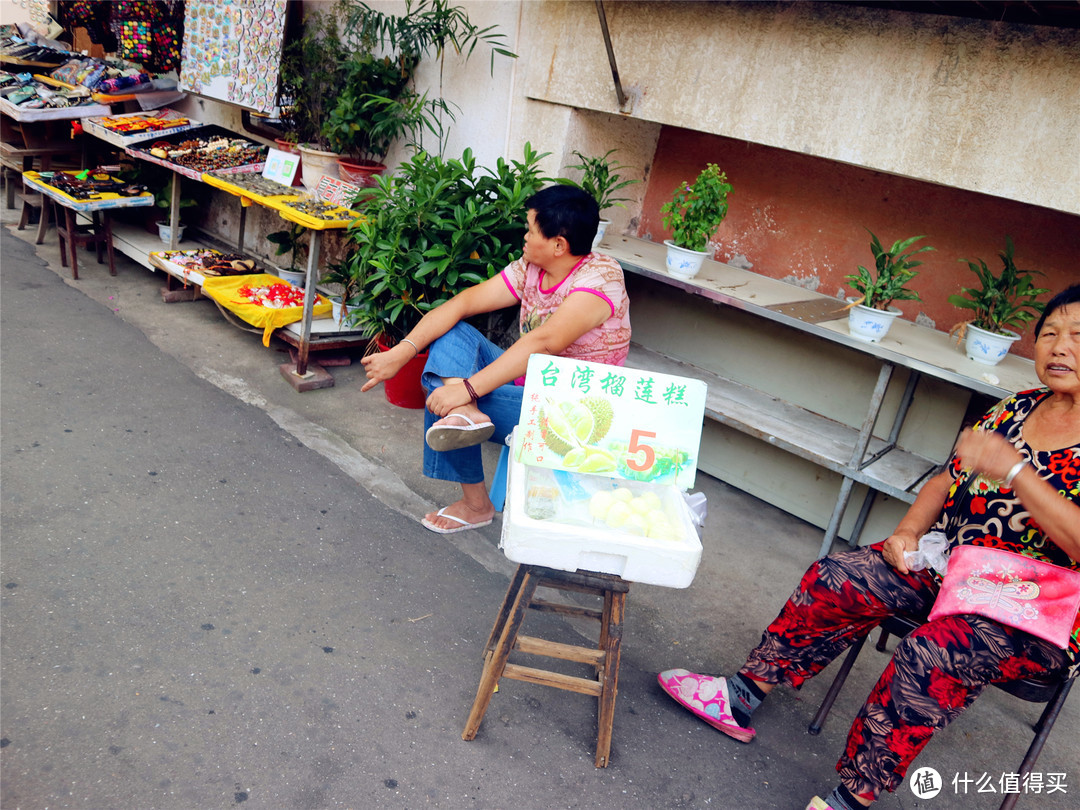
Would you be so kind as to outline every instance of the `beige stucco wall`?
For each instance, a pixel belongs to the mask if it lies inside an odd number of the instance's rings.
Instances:
[[[594,2],[545,2],[522,4],[522,63],[518,67],[522,95],[538,101],[582,108],[713,133],[1080,214],[1080,36],[1080,32],[856,7],[833,3],[607,2],[605,6],[621,79],[630,101],[619,111]],[[521,125],[536,115],[516,105],[514,113]]]

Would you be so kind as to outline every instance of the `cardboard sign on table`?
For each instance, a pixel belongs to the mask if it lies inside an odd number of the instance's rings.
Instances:
[[[626,367],[606,365],[547,355],[533,354],[528,364],[521,415],[515,435],[514,457],[527,465],[579,473],[592,473],[649,483],[672,483],[684,491],[694,486],[707,387],[704,381]]]
[[[360,187],[323,174],[318,183],[316,189],[316,197],[325,202],[345,207],[350,208],[357,194],[363,191]]]
[[[278,182],[286,186],[292,186],[300,166],[300,156],[273,148],[269,148],[262,176],[267,179]]]

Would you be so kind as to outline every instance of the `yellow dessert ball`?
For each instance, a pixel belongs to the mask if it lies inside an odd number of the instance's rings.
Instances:
[[[590,498],[589,511],[591,516],[598,520],[604,520],[606,517],[610,508],[616,501],[613,495],[610,491],[598,491]]]
[[[613,528],[619,528],[624,524],[632,513],[625,502],[616,500],[610,507],[605,518],[607,525]]]

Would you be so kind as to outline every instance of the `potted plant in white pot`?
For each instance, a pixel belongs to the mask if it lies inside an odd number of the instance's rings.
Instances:
[[[877,342],[887,333],[895,317],[900,314],[900,309],[890,306],[894,300],[921,300],[918,292],[906,286],[919,274],[914,269],[923,263],[911,257],[935,249],[928,244],[914,249],[915,243],[927,236],[917,236],[895,242],[886,250],[874,233],[868,230],[871,236],[871,251],[875,260],[875,271],[872,272],[860,264],[856,273],[844,276],[859,296],[849,298],[849,331],[852,336],[867,342]]]
[[[1037,271],[1019,270],[1015,264],[1013,239],[1007,235],[1005,250],[998,252],[1003,264],[1001,273],[995,276],[983,260],[958,260],[966,263],[979,280],[981,286],[961,289],[961,294],[950,295],[947,300],[955,306],[974,311],[974,317],[953,327],[950,331],[965,339],[965,351],[969,359],[987,365],[996,365],[1008,352],[1020,335],[1016,330],[1021,330],[1042,312],[1044,304],[1035,299],[1051,290],[1035,286],[1034,276]]]
[[[289,266],[277,268],[276,274],[285,281],[296,287],[305,287],[306,271],[298,266],[304,252],[303,236],[308,232],[306,228],[298,224],[291,224],[288,229],[267,234],[267,240],[276,245],[275,256],[283,256],[288,253],[290,260]]]
[[[709,241],[728,213],[727,195],[732,192],[732,186],[717,165],[709,163],[692,184],[682,183],[675,191],[671,200],[661,206],[664,227],[672,231],[672,238],[663,242],[668,248],[666,263],[669,274],[682,279],[692,279],[699,271],[708,254],[707,249]]]
[[[616,172],[630,168],[612,161],[611,156],[617,150],[611,149],[602,156],[596,157],[587,156],[576,150],[572,153],[578,158],[579,163],[564,167],[582,172],[581,179],[577,181],[567,178],[556,178],[556,183],[577,187],[589,194],[596,200],[600,210],[601,218],[593,244],[594,249],[602,240],[610,221],[603,216],[603,212],[614,205],[622,206],[631,198],[614,196],[617,191],[641,181],[634,178],[624,179]]]
[[[304,185],[312,192],[323,174],[338,177],[337,154],[331,150],[330,141],[322,129],[345,84],[344,69],[350,54],[340,41],[338,24],[334,16],[326,12],[316,12],[306,18],[302,35],[285,46],[281,62],[279,100],[282,110],[282,117],[291,141],[295,140],[302,156],[302,172]]]
[[[154,205],[163,212],[164,219],[156,222],[160,240],[167,245],[172,245],[172,207],[173,183],[177,182],[175,176],[172,176],[164,187],[154,193]],[[178,203],[176,234],[176,243],[182,242],[186,225],[178,220],[184,210],[198,205],[194,198],[181,197]]]

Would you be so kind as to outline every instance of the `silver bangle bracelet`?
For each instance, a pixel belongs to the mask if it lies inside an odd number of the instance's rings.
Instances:
[[[420,351],[414,342],[407,338],[403,338],[401,342],[407,343],[413,347],[415,352],[414,357],[419,355]]]
[[[1003,482],[1004,487],[1011,489],[1014,481],[1017,476],[1027,465],[1026,460],[1022,460],[1016,463],[1008,472]]]

